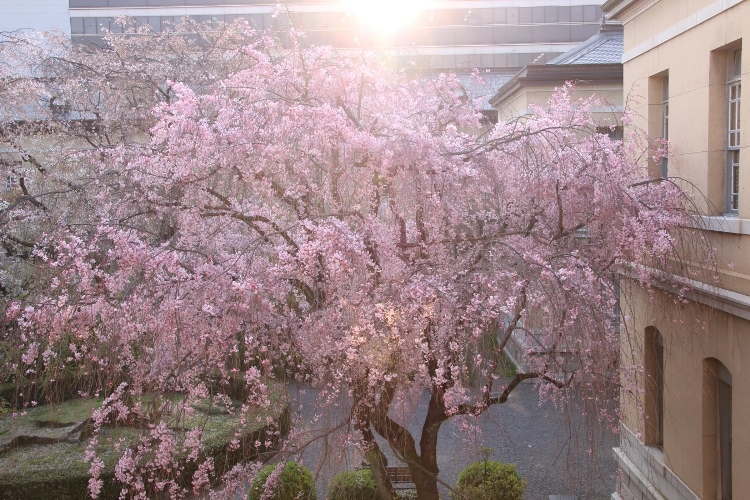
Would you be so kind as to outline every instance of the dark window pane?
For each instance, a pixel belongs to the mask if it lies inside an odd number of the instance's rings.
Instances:
[[[574,6],[572,7],[571,8],[571,21],[574,22],[583,22],[584,18],[583,6]]]
[[[151,27],[151,29],[155,32],[160,32],[161,28],[161,20],[159,16],[148,16],[148,23]]]
[[[506,24],[507,22],[507,9],[503,8],[495,8],[494,11],[494,22],[497,24]]]
[[[71,34],[83,34],[84,32],[83,22],[83,18],[77,17],[70,17],[71,29]]]
[[[486,9],[480,9],[480,19],[482,25],[489,25],[494,24],[494,14],[493,9],[488,8]]]
[[[527,7],[521,7],[523,8],[519,8],[519,12],[520,18],[519,20],[520,24],[530,24],[532,21],[532,13],[531,8]]]
[[[96,29],[96,33],[99,34],[106,34],[110,32],[109,18],[97,18]]]
[[[584,6],[584,21],[589,22],[594,22],[598,21],[601,17],[601,12],[597,6]]]
[[[173,16],[160,16],[160,30],[163,32],[170,31],[174,31],[175,25],[175,20]]]
[[[512,7],[507,9],[507,24],[512,25],[516,25],[520,22],[519,15],[519,8],[517,7]]]
[[[544,22],[544,7],[533,7],[532,10],[532,22],[536,24],[540,24]]]
[[[558,22],[563,23],[567,23],[571,21],[571,7],[559,7],[557,8],[558,18]]]
[[[544,7],[544,23],[554,23],[558,22],[558,7]]]
[[[118,22],[117,18],[109,18],[109,23],[110,29],[112,33],[122,33],[123,31],[123,27],[121,22]]]
[[[83,24],[84,26],[84,31],[83,29],[84,34],[96,34],[96,18],[84,18]]]

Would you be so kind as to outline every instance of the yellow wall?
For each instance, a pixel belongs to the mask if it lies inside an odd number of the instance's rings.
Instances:
[[[669,175],[694,194],[695,203],[709,218],[700,221],[713,229],[701,232],[709,246],[717,249],[719,288],[742,294],[735,297],[748,303],[733,314],[693,302],[684,303],[664,291],[647,292],[629,282],[623,283],[622,308],[625,321],[621,344],[622,366],[644,365],[643,346],[645,328],[657,327],[665,342],[664,463],[701,498],[713,498],[716,494],[711,475],[717,470],[705,453],[716,448],[716,436],[705,430],[714,416],[705,413],[707,398],[704,382],[704,359],[717,358],[732,374],[732,436],[733,490],[735,499],[750,497],[750,428],[744,425],[744,418],[750,414],[750,321],[742,318],[750,314],[750,234],[750,213],[750,152],[747,148],[750,137],[750,98],[745,97],[742,106],[742,122],[746,130],[741,135],[739,216],[725,218],[726,89],[727,85],[726,54],[743,42],[742,79],[746,97],[750,88],[750,1],[745,1],[698,24],[690,21],[706,14],[705,8],[719,5],[713,0],[663,0],[651,2],[643,0],[620,16],[625,23],[625,48],[624,87],[628,102],[637,114],[634,125],[648,131],[651,137],[661,137],[661,78],[669,76],[669,136],[674,155],[669,165]],[[639,437],[646,431],[642,414],[644,381],[642,373],[636,372],[637,389],[624,389],[622,393],[623,423]],[[659,174],[661,165],[651,162],[652,174]],[[720,304],[708,297],[709,304]]]
[[[618,84],[596,84],[577,82],[574,98],[585,98],[594,95],[603,101],[603,107],[608,109],[597,110],[594,114],[596,122],[602,126],[619,125],[623,103],[622,87]],[[508,120],[526,115],[530,105],[535,104],[545,108],[555,89],[555,85],[547,86],[533,86],[523,87],[506,98],[498,108],[498,119],[503,120]]]
[[[744,426],[744,420],[750,413],[750,321],[692,302],[686,304],[677,302],[674,296],[661,291],[652,291],[653,295],[625,280],[622,284],[623,298],[622,309],[629,335],[622,335],[622,361],[624,366],[630,361],[639,366],[643,366],[643,332],[649,327],[656,327],[664,338],[665,352],[665,384],[664,461],[692,490],[705,498],[703,474],[703,399],[706,395],[703,386],[703,359],[716,358],[726,366],[732,375],[733,407],[733,485],[736,498],[746,498],[750,488],[750,475],[742,472],[750,470],[750,429]],[[645,433],[645,423],[640,410],[646,402],[643,393],[626,389],[622,395],[623,423],[640,437]],[[715,446],[715,438],[707,436],[707,446]],[[639,386],[643,387],[643,374],[638,372]]]

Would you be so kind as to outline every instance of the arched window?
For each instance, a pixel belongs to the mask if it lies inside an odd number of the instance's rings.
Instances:
[[[645,425],[645,445],[663,447],[664,423],[664,346],[663,337],[655,327],[648,327],[645,332],[644,356],[645,378],[645,414],[646,418]]]
[[[710,499],[727,500],[732,500],[732,377],[730,372],[721,362],[714,358],[707,358],[704,363],[703,415],[704,498]]]

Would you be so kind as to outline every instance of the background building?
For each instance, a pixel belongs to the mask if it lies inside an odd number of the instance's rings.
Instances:
[[[608,0],[602,10],[624,24],[624,89],[638,114],[634,125],[647,130],[651,139],[669,138],[674,154],[669,161],[650,161],[652,177],[667,177],[690,191],[702,216],[695,218],[699,233],[719,254],[717,269],[706,268],[697,256],[689,256],[686,264],[696,272],[685,278],[690,301],[681,301],[669,290],[657,290],[650,294],[623,279],[621,302],[628,336],[623,336],[621,353],[623,366],[635,365],[643,368],[633,374],[638,389],[621,393],[623,415],[620,447],[615,449],[621,473],[616,499],[715,499],[750,498],[750,430],[741,423],[750,410],[750,174],[747,134],[740,136],[740,124],[749,122],[748,106],[742,106],[742,84],[747,80],[750,61],[742,49],[750,38],[750,2],[742,0]]]
[[[490,100],[490,104],[496,108],[501,119],[512,119],[528,114],[530,104],[546,105],[556,88],[569,81],[576,82],[576,97],[587,97],[593,94],[604,101],[604,105],[594,110],[602,126],[620,126],[619,119],[623,110],[622,66],[621,61],[623,49],[623,26],[618,23],[602,23],[598,33],[576,47],[544,64],[527,65],[501,86]]]
[[[357,0],[287,0],[285,4],[295,25],[306,31],[309,43],[331,45],[340,48],[356,48],[375,45],[402,53],[405,62],[432,69],[476,68],[517,69],[532,63],[543,63],[568,50],[597,32],[601,14],[599,2],[590,0],[411,0],[407,2],[378,2],[389,4],[394,12],[391,17],[398,16],[411,4],[418,4],[424,8],[417,10],[396,29],[386,33],[378,28],[362,30],[362,17],[351,11]],[[277,2],[270,0],[4,0],[0,17],[2,30],[22,28],[58,28],[79,40],[100,38],[109,30],[118,31],[118,25],[112,21],[119,16],[131,16],[158,31],[170,29],[174,22],[187,15],[202,21],[230,21],[242,16],[260,29],[284,28],[284,16],[272,16]]]

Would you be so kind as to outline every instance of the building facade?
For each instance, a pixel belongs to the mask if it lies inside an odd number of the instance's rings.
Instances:
[[[621,395],[622,418],[620,447],[615,449],[620,471],[618,488],[612,499],[737,499],[750,497],[750,430],[741,423],[750,410],[750,170],[747,134],[741,136],[741,124],[750,121],[749,107],[742,103],[742,84],[747,84],[750,61],[742,46],[750,43],[750,0],[608,0],[602,7],[606,14],[624,24],[624,88],[628,102],[637,113],[634,125],[646,130],[655,145],[668,138],[672,149],[671,158],[649,160],[650,172],[653,178],[667,178],[689,191],[700,215],[695,217],[695,239],[717,250],[717,262],[708,266],[696,256],[687,254],[686,268],[695,272],[685,277],[687,301],[666,288],[647,292],[623,278],[621,302],[624,321],[621,355],[622,367],[635,366],[629,386]]]
[[[419,4],[419,8],[395,30],[385,34],[376,30],[361,30],[362,18],[352,11],[356,0],[286,0],[283,4],[295,26],[304,29],[309,44],[331,45],[341,49],[380,46],[402,55],[405,63],[431,69],[487,68],[516,70],[533,62],[543,63],[566,51],[596,33],[602,14],[597,0],[411,0],[404,4],[385,0],[369,4],[390,6],[395,17],[410,4]],[[109,31],[118,31],[121,27],[114,21],[121,16],[129,16],[157,31],[169,29],[185,15],[200,21],[228,22],[242,16],[259,29],[285,29],[285,15],[273,16],[277,3],[272,0],[3,0],[1,19],[5,30],[27,27],[57,28],[72,35],[75,40],[97,40]],[[43,3],[35,12],[64,12],[68,19],[61,22],[58,14],[53,20],[39,15],[33,24],[34,5]]]
[[[500,119],[508,120],[518,118],[529,113],[531,104],[545,105],[558,87],[562,86],[567,82],[575,82],[575,95],[580,98],[594,95],[602,101],[602,105],[593,110],[599,123],[604,127],[618,127],[623,107],[622,66],[621,62],[623,47],[623,27],[618,23],[602,23],[599,32],[574,48],[544,64],[527,65],[501,86],[490,100],[490,104],[496,108]]]

